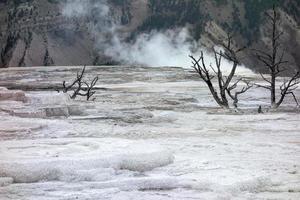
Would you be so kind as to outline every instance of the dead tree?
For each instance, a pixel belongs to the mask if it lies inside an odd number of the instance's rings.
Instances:
[[[77,74],[76,79],[69,85],[65,85],[67,84],[66,81],[63,81],[63,92],[66,93],[70,90],[77,84],[80,86],[81,86],[82,80],[85,72],[86,66],[84,66],[80,73],[78,71]],[[72,97],[74,95],[73,93]]]
[[[227,89],[227,92],[230,97],[233,101],[233,104],[236,109],[239,101],[239,100],[238,96],[244,93],[248,91],[246,90],[248,90],[254,86],[249,82],[251,81],[244,80],[241,78],[239,79],[238,80],[238,81],[237,81]],[[241,90],[237,91],[236,90],[233,96],[232,91],[233,90],[237,88],[237,86],[238,82],[239,82],[242,81],[245,83],[245,87],[244,85]]]
[[[202,51],[199,59],[196,59],[194,56],[190,55],[192,62],[194,70],[198,73],[201,79],[205,82],[218,105],[222,107],[227,109],[230,107],[229,104],[228,97],[233,100],[233,106],[237,107],[238,100],[238,96],[244,93],[249,90],[253,86],[249,82],[244,80],[241,78],[232,83],[237,68],[240,63],[237,57],[237,53],[238,53],[245,49],[245,47],[235,50],[232,43],[232,37],[228,33],[227,44],[222,44],[223,50],[218,51],[214,49],[213,50],[216,65],[216,69],[210,65],[209,69],[205,61],[204,54]],[[221,67],[221,63],[223,58],[231,62],[232,66],[231,70],[228,76],[223,75]],[[236,90],[238,85],[242,80],[247,84],[240,90]],[[213,85],[213,80],[217,77],[217,86]]]
[[[92,80],[91,84],[86,83],[88,82],[83,82],[83,84],[87,87],[80,90],[82,91],[79,91],[75,94],[81,96],[86,96],[88,102],[92,96],[97,92],[93,91],[94,87],[96,84],[98,80],[98,77],[96,77]]]
[[[87,98],[87,101],[89,101],[92,96],[96,93],[94,90],[94,88],[99,79],[98,76],[93,79],[90,85],[86,81],[83,81],[83,79],[85,72],[86,67],[85,65],[81,71],[82,72],[77,72],[77,75],[75,80],[69,85],[66,84],[66,81],[63,81],[63,91],[64,93],[68,93],[69,91],[73,90],[73,93],[70,95],[71,99],[75,99],[78,96],[82,96]]]
[[[280,76],[282,72],[286,70],[283,65],[289,62],[284,60],[284,51],[280,52],[281,43],[280,42],[281,36],[285,33],[282,31],[278,31],[279,18],[278,13],[274,4],[273,9],[271,14],[267,12],[265,13],[272,27],[272,32],[271,36],[272,44],[270,52],[255,49],[255,54],[258,60],[267,68],[269,72],[270,78],[267,77],[261,73],[260,74],[262,78],[268,84],[266,85],[255,84],[259,87],[264,88],[270,91],[271,107],[275,109],[279,107],[284,100],[287,95],[292,95],[297,105],[299,106],[299,104],[294,93],[297,88],[297,86],[300,82],[300,71],[296,72],[293,76],[286,81],[279,87],[280,91],[280,96],[278,101],[276,96],[277,90],[276,88],[277,84],[276,79]]]

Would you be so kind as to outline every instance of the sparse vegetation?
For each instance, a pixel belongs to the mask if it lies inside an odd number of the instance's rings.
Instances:
[[[262,22],[261,18],[263,13],[267,10],[273,7],[271,6],[275,4],[280,5],[284,2],[281,0],[248,0],[243,2],[245,2],[245,12],[246,10],[245,17],[248,22],[248,26],[243,30],[243,34],[245,38],[248,38],[249,42],[251,42],[256,41],[259,37],[259,28]]]
[[[159,0],[149,0],[149,6],[151,10],[151,14],[138,28],[137,32],[142,32],[152,30],[164,30],[176,27],[181,27],[187,25],[185,24],[190,24],[192,28],[193,38],[199,39],[202,32],[203,32],[205,24],[209,18],[207,14],[200,11],[201,1],[195,0],[184,1],[166,0],[163,1]]]
[[[49,50],[46,48],[44,59],[43,64],[44,62],[44,66],[49,66],[54,65],[54,62],[49,53]]]
[[[214,2],[217,6],[224,5],[228,3],[227,0],[214,0]]]

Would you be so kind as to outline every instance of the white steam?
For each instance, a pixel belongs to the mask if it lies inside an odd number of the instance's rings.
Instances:
[[[62,12],[64,16],[71,17],[79,17],[84,16],[91,12],[92,10],[96,9],[100,12],[98,12],[99,15],[104,17],[104,18],[108,16],[110,10],[106,0],[90,1],[92,0],[67,0],[67,3],[64,5],[63,10]]]
[[[190,41],[190,37],[189,33],[187,29],[183,28],[183,29],[172,30],[168,30],[164,32],[153,31],[149,33],[145,33],[141,34],[131,43],[122,42],[119,38],[115,38],[112,46],[105,51],[106,55],[113,57],[117,56],[122,61],[129,63],[134,63],[143,64],[151,66],[186,66],[190,61],[187,55],[191,54],[191,50],[196,47],[196,43]]]
[[[213,56],[199,46],[198,42],[193,39],[187,28],[180,28],[163,31],[158,31],[154,30],[149,33],[143,33],[135,37],[134,41],[128,42],[124,40],[127,35],[121,31],[123,27],[119,24],[120,20],[112,14],[110,6],[106,0],[68,0],[63,9],[63,14],[67,17],[71,18],[76,17],[90,17],[89,24],[88,24],[90,35],[91,33],[96,40],[95,47],[105,55],[112,58],[117,61],[128,64],[139,64],[149,66],[175,66],[188,68],[191,67],[191,61],[188,55],[199,55],[201,50],[205,52],[205,60],[208,65],[212,64],[213,65],[215,61]],[[252,72],[244,67],[239,67],[237,72],[239,75],[246,74],[252,74]],[[223,60],[223,70],[225,73],[231,69],[232,64]]]

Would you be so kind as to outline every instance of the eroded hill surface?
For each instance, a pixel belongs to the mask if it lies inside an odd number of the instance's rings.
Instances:
[[[67,18],[61,14],[65,1],[49,0],[33,0],[13,1],[1,0],[0,5],[0,67],[19,66],[31,66],[101,64],[114,62],[114,58],[104,56],[100,46],[94,47],[97,38],[87,30],[90,22],[95,21],[92,12],[89,16],[78,18]],[[141,33],[153,30],[163,30],[186,26],[190,28],[193,37],[203,46],[210,47],[219,39],[223,37],[225,32],[231,31],[236,33],[236,43],[241,46],[245,45],[255,48],[266,49],[270,44],[267,33],[271,30],[265,23],[263,12],[271,8],[274,1],[265,1],[253,0],[249,1],[217,0],[212,1],[208,0],[199,1],[191,0],[129,0],[119,1],[108,1],[112,13],[111,17],[124,27],[119,31],[124,32],[128,42]],[[286,59],[290,61],[288,68],[292,71],[300,66],[300,56],[299,7],[299,1],[287,0],[280,1],[280,14],[281,22],[280,29],[285,30],[283,42],[286,53]],[[248,67],[260,71],[264,71],[253,57],[251,52],[245,52],[242,57],[246,56],[243,61]]]

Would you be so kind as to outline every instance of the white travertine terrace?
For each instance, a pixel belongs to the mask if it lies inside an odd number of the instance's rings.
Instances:
[[[263,89],[253,89],[241,97],[240,105],[242,112],[226,111],[218,109],[204,84],[188,70],[179,68],[158,68],[113,66],[111,67],[87,67],[87,78],[98,75],[100,79],[97,88],[96,100],[87,102],[83,99],[71,100],[67,95],[51,89],[60,85],[63,80],[70,81],[79,68],[75,67],[33,68],[16,68],[0,70],[0,84],[10,89],[0,89],[0,200],[25,199],[107,199],[132,200],[144,199],[148,200],[223,199],[287,199],[298,200],[300,195],[300,112],[295,108],[292,98],[288,98],[280,110],[267,112],[268,96]],[[258,114],[257,109],[260,104],[263,108],[264,114]],[[1,100],[3,93],[12,95]],[[254,81],[260,78],[251,76]]]

